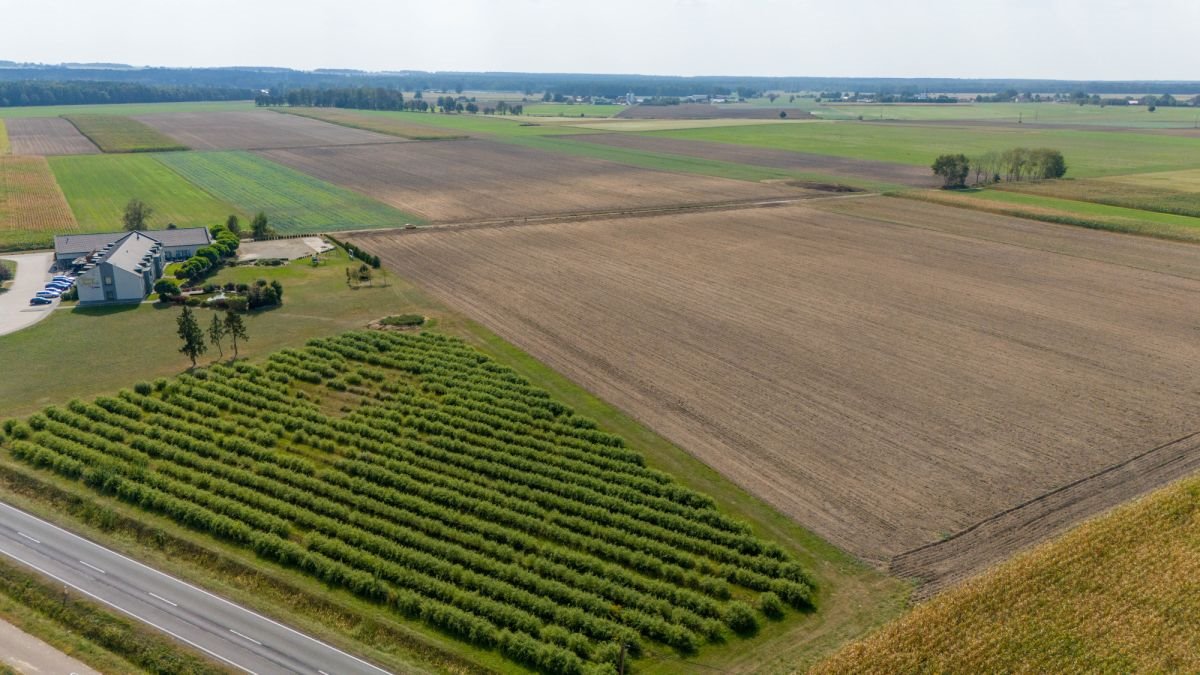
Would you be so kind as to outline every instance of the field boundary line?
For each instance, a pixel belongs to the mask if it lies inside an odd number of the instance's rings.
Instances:
[[[940,540],[928,543],[903,552],[892,557],[887,569],[890,573],[899,575],[904,573],[904,562],[920,553],[942,547],[954,542],[1006,517],[1090,482],[1102,479],[1168,448],[1200,438],[1200,431],[1195,431],[1154,447],[1093,473],[1089,474],[994,514]],[[1168,480],[1156,481],[1151,485],[1138,488],[1135,494],[1126,495],[1116,502],[1103,504],[1099,509],[1088,509],[1088,513],[1080,518],[1075,518],[1055,532],[1044,536],[1035,536],[1008,553],[1009,556],[1044,541],[1073,526],[1110,508],[1148,493],[1185,475],[1171,475]],[[927,597],[940,588],[939,580],[952,579],[957,575],[952,573],[922,579],[921,587],[934,587],[931,592],[917,591],[916,597]],[[972,576],[1000,560],[994,560],[986,565],[967,570],[967,576]],[[922,578],[917,574],[909,574],[909,578]],[[1085,497],[1072,501],[1071,505],[1087,498]],[[1103,491],[1092,493],[1102,496]],[[1167,463],[1176,463],[1176,459]]]

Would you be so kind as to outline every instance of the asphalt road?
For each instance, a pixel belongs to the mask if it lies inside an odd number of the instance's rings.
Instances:
[[[17,262],[16,277],[8,291],[0,294],[0,335],[15,332],[47,317],[60,303],[56,298],[51,305],[37,306],[29,306],[29,300],[53,277],[50,268],[54,261],[53,253],[49,252],[4,255],[0,257]]]
[[[0,502],[0,554],[24,564],[69,587],[188,644],[232,668],[252,674],[303,673],[318,675],[378,674],[387,672],[276,622],[100,546],[6,504]]]

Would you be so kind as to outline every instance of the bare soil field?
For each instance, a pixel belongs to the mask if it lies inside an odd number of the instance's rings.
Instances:
[[[39,155],[44,156],[57,155],[96,154],[101,151],[69,121],[58,117],[9,118],[6,122],[12,155]]]
[[[627,134],[584,134],[569,137],[574,140],[651,152],[691,156],[728,162],[847,177],[913,187],[936,187],[940,182],[927,168],[880,161],[847,158],[725,143]]]
[[[333,184],[358,191],[401,210],[443,222],[695,204],[708,204],[799,195],[804,191],[780,185],[771,185],[721,178],[660,172],[594,159],[549,153],[516,145],[483,140],[464,140],[449,142],[418,142],[376,146],[337,147],[263,151],[260,155]]]
[[[885,564],[898,554],[948,537],[984,519],[1200,429],[1200,346],[1196,338],[1196,305],[1200,282],[1166,272],[1185,259],[1200,270],[1200,248],[1042,223],[1054,236],[1044,239],[1024,221],[887,198],[871,197],[770,208],[512,227],[432,230],[355,235],[353,241],[505,338],[641,421],[802,524],[864,559]],[[1013,535],[977,558],[999,559],[1031,541]],[[893,207],[922,213],[916,226],[889,220]]]
[[[642,105],[627,107],[614,117],[625,119],[781,119],[780,112],[786,113],[786,119],[804,119],[814,117],[809,113],[800,109],[779,107],[735,106],[705,104],[701,103],[658,106]]]
[[[167,113],[143,115],[134,118],[196,150],[216,150],[284,148],[406,142],[399,138],[325,122],[295,115],[287,115],[265,110],[240,112]]]

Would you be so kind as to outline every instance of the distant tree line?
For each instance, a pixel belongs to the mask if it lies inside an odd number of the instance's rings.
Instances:
[[[523,105],[500,101],[489,107],[479,107],[474,97],[455,95],[438,96],[435,101],[426,100],[421,90],[415,91],[407,100],[401,90],[375,87],[356,87],[352,88],[302,88],[283,91],[272,89],[255,97],[256,106],[298,106],[374,110],[453,113],[477,113],[507,115],[523,115]]]
[[[1200,91],[1200,82],[1178,81],[1106,81],[1002,79],[789,77],[702,76],[694,77],[606,74],[405,71],[370,73],[365,71],[322,69],[309,71],[264,67],[204,68],[138,68],[116,64],[41,65],[0,61],[0,81],[100,81],[165,86],[233,88],[256,92],[269,89],[372,87],[461,93],[465,91],[551,92],[566,95],[617,97],[631,91],[640,96],[684,96],[696,94],[749,97],[767,91],[869,91],[881,95],[902,95],[906,92],[931,91],[989,95],[1011,89],[1023,92],[1042,91],[1070,92],[1081,89],[1104,96],[1137,92],[1158,95],[1173,91]]]
[[[219,100],[245,100],[252,97],[251,90],[221,87],[167,86],[111,82],[44,82],[30,81],[8,82],[0,81],[0,107],[130,103],[144,103]]]
[[[1041,180],[1062,178],[1068,169],[1061,151],[1049,148],[1025,148],[1019,147],[999,152],[993,151],[971,157],[961,154],[945,154],[938,157],[932,166],[933,173],[943,179],[945,188],[954,189],[966,187],[967,180],[973,177],[973,185],[1002,182],[1017,182],[1025,180]]]

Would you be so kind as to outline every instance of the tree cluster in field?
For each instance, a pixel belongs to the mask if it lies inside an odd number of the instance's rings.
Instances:
[[[945,154],[938,157],[931,167],[934,174],[943,179],[945,188],[953,189],[966,187],[968,178],[973,177],[973,185],[982,185],[1001,182],[1017,182],[1027,180],[1044,180],[1062,178],[1068,169],[1061,151],[1048,148],[1031,149],[1018,147],[1000,152],[993,151],[970,157],[963,154]]]
[[[47,81],[19,81],[15,82],[0,82],[0,107],[168,102],[236,100],[245,100],[251,97],[250,90],[227,87],[197,86],[169,86],[111,82]]]
[[[511,371],[457,340],[430,333],[366,331],[310,341],[305,348],[276,351],[261,367],[243,362],[214,365],[87,402],[77,400],[4,425],[6,449],[18,460],[56,473],[117,499],[252,551],[263,558],[392,609],[396,613],[543,672],[613,674],[624,653],[634,659],[655,642],[687,655],[707,644],[757,632],[761,622],[813,607],[810,576],[781,547],[755,538],[749,526],[718,511],[712,499],[681,486],[666,474],[647,468],[640,455]],[[330,392],[358,398],[347,414],[332,417],[314,400]],[[187,330],[199,342],[204,336],[198,323]]]

